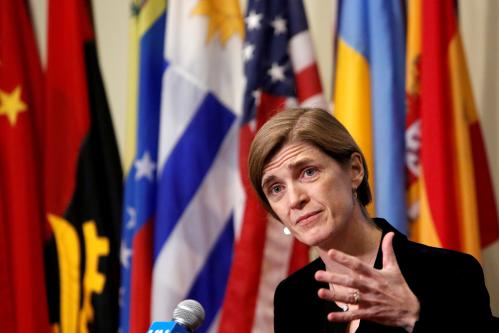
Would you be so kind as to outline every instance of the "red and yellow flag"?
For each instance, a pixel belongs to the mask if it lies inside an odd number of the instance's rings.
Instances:
[[[2,332],[49,332],[49,327],[43,261],[43,231],[42,206],[39,197],[41,192],[38,176],[41,170],[39,155],[39,143],[37,136],[43,96],[42,73],[32,28],[25,1],[16,1],[0,0],[0,7],[0,322]]]
[[[499,239],[498,216],[479,122],[473,98],[456,17],[453,0],[438,1],[410,0],[409,5],[407,51],[407,80],[406,89],[408,108],[406,135],[407,140],[408,194],[409,213],[412,220],[411,236],[414,240],[431,245],[453,249],[469,253],[480,259],[480,250]]]

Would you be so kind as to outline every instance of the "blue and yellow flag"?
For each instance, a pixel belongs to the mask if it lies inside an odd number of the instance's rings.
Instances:
[[[334,114],[349,130],[366,156],[369,172],[371,189],[375,199],[374,206],[369,207],[370,213],[385,218],[400,231],[407,233],[407,224],[405,198],[405,151],[404,138],[405,116],[404,94],[405,74],[405,34],[402,5],[400,1],[369,0],[349,0],[340,2],[338,14],[338,36],[334,93]]]

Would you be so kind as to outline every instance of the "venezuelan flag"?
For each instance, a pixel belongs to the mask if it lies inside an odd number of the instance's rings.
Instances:
[[[131,3],[130,32],[130,70],[127,123],[127,140],[124,158],[126,174],[125,179],[125,191],[121,245],[120,331],[124,333],[141,333],[146,331],[150,322],[150,313],[154,215],[156,208],[156,172],[159,130],[159,121],[161,98],[161,84],[163,71],[166,66],[163,55],[166,18],[166,1],[159,0],[140,1],[136,0]]]
[[[349,130],[365,154],[370,174],[370,185],[375,199],[374,206],[369,207],[370,213],[385,218],[402,232],[406,232],[405,177],[405,165],[404,124],[405,120],[404,91],[405,75],[404,71],[405,43],[403,13],[401,2],[377,0],[349,0],[340,2],[338,14],[338,33],[336,69],[334,88],[334,114]]]

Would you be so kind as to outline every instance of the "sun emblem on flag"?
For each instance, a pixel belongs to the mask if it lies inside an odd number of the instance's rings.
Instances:
[[[203,15],[207,16],[209,21],[208,26],[208,33],[206,39],[207,44],[218,34],[223,47],[226,43],[233,35],[238,35],[242,40],[244,37],[244,21],[240,9],[239,0],[233,0],[223,1],[217,0],[200,0],[192,11],[191,15]]]

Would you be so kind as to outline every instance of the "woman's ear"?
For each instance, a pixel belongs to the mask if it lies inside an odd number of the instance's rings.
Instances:
[[[350,169],[353,189],[357,189],[360,185],[364,177],[364,168],[361,155],[357,152],[353,152],[350,158]]]

